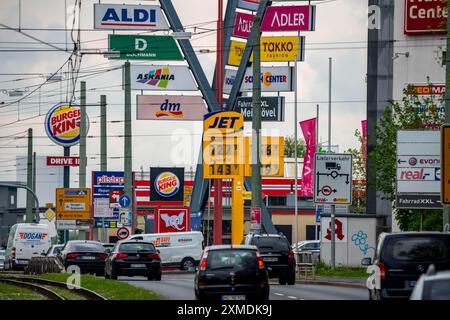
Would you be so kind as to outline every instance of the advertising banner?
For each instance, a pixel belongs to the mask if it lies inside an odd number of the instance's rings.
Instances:
[[[304,163],[302,171],[302,183],[301,187],[300,196],[312,197],[314,193],[314,155],[316,151],[316,117],[311,119],[300,122],[300,126],[306,143],[306,151],[304,157]]]
[[[155,232],[158,233],[179,232],[183,232],[190,231],[190,216],[188,208],[156,208],[156,228]]]
[[[236,12],[235,25],[234,24],[233,34],[231,34],[235,37],[238,37],[247,39],[250,35],[252,26],[253,26],[253,20],[254,16],[252,14],[248,14],[240,12]]]
[[[411,0],[405,0],[404,27],[404,33],[407,35],[441,34],[446,33],[447,23],[447,11],[446,4],[442,1],[433,1]]]
[[[94,3],[94,29],[125,30],[169,30],[169,26],[159,6],[153,5],[136,5],[114,4],[106,4]]]
[[[427,84],[409,84],[406,89],[408,94],[414,96],[414,102],[409,106],[414,109],[418,112],[423,113],[430,116],[436,114],[444,115],[445,111],[445,101],[444,97],[446,92],[446,88],[445,84],[435,84],[431,85]]]
[[[287,92],[292,91],[292,79],[293,67],[281,66],[279,67],[262,67],[260,79],[261,83],[261,90],[264,92]],[[225,73],[224,90],[223,90],[225,94],[230,94],[233,85],[235,81],[237,70],[226,69]],[[243,92],[253,90],[253,73],[252,68],[247,68],[246,72],[243,79],[240,90]]]
[[[267,9],[261,24],[260,30],[269,32],[280,31],[314,31],[315,27],[315,6],[269,6]]]
[[[181,61],[183,58],[174,38],[170,36],[128,35],[110,34],[108,35],[109,51],[118,52],[119,56],[117,57],[112,56],[108,59],[142,60],[177,60]]]
[[[190,71],[187,66],[150,65],[130,65],[131,89],[134,90],[148,90],[181,91],[196,91],[198,90]]]
[[[157,201],[172,202],[184,202],[184,168],[162,167],[151,167],[150,170],[150,181],[151,185],[150,190],[150,201],[153,202]]]
[[[277,97],[261,97],[261,117],[263,122],[280,122],[284,121],[285,99],[284,97],[279,96]],[[252,97],[238,97],[236,104],[235,111],[241,113],[244,117],[244,121],[247,122],[252,121],[253,115]]]
[[[136,115],[138,120],[189,120],[193,121],[197,120],[199,121],[203,120],[203,116],[207,113],[207,109],[201,96],[188,96],[166,95],[137,95],[137,103],[136,101],[137,110]]]

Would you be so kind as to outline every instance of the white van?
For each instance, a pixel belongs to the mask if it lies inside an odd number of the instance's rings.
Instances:
[[[203,234],[198,231],[194,231],[190,232],[159,233],[149,234],[140,234],[131,236],[126,240],[140,240],[152,242],[156,248],[160,253],[161,261],[163,266],[174,266],[178,267],[182,270],[188,270],[193,268],[197,265],[201,258],[203,250]]]
[[[43,252],[45,254],[52,245],[52,239],[50,233],[49,226],[45,224],[25,223],[20,223],[12,226],[9,234],[5,256],[5,269],[16,269],[25,267],[31,258],[37,256],[41,256]]]

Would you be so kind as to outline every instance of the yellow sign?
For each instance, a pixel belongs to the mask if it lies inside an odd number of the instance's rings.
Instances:
[[[91,218],[90,201],[90,188],[56,188],[56,215],[58,220],[70,220],[89,219]]]
[[[208,179],[215,178],[229,178],[238,177],[243,174],[244,166],[244,138],[243,134],[244,126],[244,119],[243,115],[237,112],[215,112],[205,115],[203,138],[203,158],[204,178]]]
[[[284,177],[284,137],[278,137],[262,136],[261,139],[261,172],[262,176],[269,177]],[[251,164],[252,158],[251,153],[251,137],[245,137],[246,153],[245,172],[245,176],[251,176],[252,174]]]
[[[184,207],[189,207],[190,205],[191,200],[192,196],[193,188],[192,186],[184,186]]]
[[[304,61],[304,37],[289,36],[291,37],[262,37],[260,43],[260,49],[261,47],[260,56],[262,62],[285,62],[298,60],[299,61]],[[239,66],[246,47],[246,43],[232,40],[230,46],[228,65]],[[249,60],[253,61],[253,54]]]
[[[444,124],[441,128],[441,203],[446,205],[450,204],[450,124]]]
[[[252,192],[250,191],[243,191],[243,199],[246,200],[251,200],[252,196]]]

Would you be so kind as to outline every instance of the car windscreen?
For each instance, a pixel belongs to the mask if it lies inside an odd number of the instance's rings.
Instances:
[[[447,237],[405,237],[403,238],[393,239],[390,245],[391,249],[391,255],[394,260],[403,261],[430,261],[434,262],[443,261],[450,259],[450,239]]]
[[[119,252],[129,253],[134,252],[144,252],[142,251],[149,252],[155,252],[156,250],[153,244],[149,243],[124,243],[119,246]]]
[[[450,279],[445,279],[447,280],[439,280],[425,281],[423,290],[423,294],[422,298],[425,300],[450,300]]]
[[[276,237],[255,237],[252,242],[252,244],[257,246],[261,252],[270,251],[289,251],[290,247],[289,248],[289,244],[285,239]]]
[[[73,252],[104,252],[104,249],[102,245],[101,244],[87,243],[79,243],[75,244],[70,244],[66,247],[66,251]]]
[[[208,252],[207,265],[207,270],[219,270],[223,269],[236,270],[246,270],[253,269],[253,270],[257,268],[257,262],[256,251],[252,250],[235,250],[232,249],[228,250],[213,250]]]

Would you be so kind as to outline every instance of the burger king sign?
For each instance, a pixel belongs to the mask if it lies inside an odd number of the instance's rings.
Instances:
[[[156,201],[159,202],[184,202],[184,168],[164,168],[159,167],[150,169],[151,177],[150,200],[152,202]]]
[[[154,187],[156,191],[160,196],[165,197],[171,197],[177,193],[180,189],[180,182],[178,178],[174,173],[166,171],[159,174],[156,179],[154,183]]]
[[[48,137],[55,143],[64,147],[68,147],[77,144],[80,138],[80,120],[81,112],[79,107],[68,103],[60,103],[51,108],[47,114],[45,121],[45,127]],[[86,131],[88,131],[89,123],[87,116],[87,120]]]

